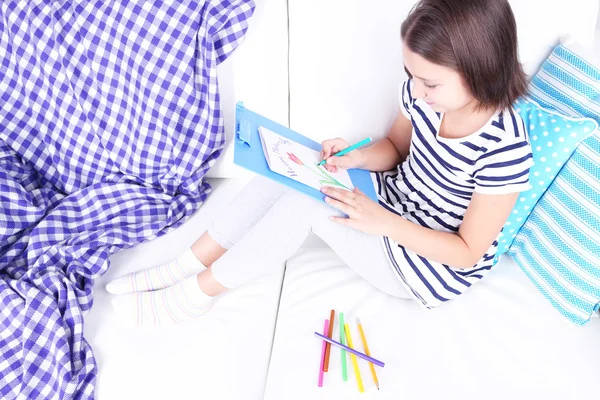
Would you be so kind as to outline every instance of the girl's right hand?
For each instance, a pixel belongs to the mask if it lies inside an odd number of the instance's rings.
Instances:
[[[350,146],[343,138],[338,138],[327,140],[322,142],[322,149],[320,155],[322,160],[326,160],[324,167],[330,172],[336,172],[341,169],[359,168],[363,161],[363,155],[359,149],[351,151],[343,156],[335,157],[332,156]]]

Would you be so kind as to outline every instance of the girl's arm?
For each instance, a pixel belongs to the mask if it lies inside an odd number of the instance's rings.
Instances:
[[[412,133],[412,122],[400,111],[395,121],[385,138],[362,150],[360,150],[362,161],[357,167],[371,171],[387,171],[395,168],[408,157]]]
[[[471,268],[477,263],[489,248],[501,230],[517,200],[519,193],[513,193],[497,195],[482,194],[475,192],[465,214],[460,228],[457,233],[442,232],[420,226],[394,214],[395,218],[390,223],[387,236],[406,248],[428,259],[442,263],[457,268]]]

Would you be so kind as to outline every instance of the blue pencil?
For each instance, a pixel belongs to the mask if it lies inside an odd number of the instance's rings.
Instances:
[[[344,345],[317,332],[314,332],[314,334],[323,340],[332,344],[351,353],[372,363],[381,367],[385,367],[385,363],[369,356],[354,349],[350,347]]]
[[[367,137],[367,138],[335,154],[332,156],[342,156],[346,154],[351,151],[363,146],[369,143],[372,139],[371,137]],[[322,160],[322,161],[318,163],[318,165],[322,165],[326,163],[326,160]]]

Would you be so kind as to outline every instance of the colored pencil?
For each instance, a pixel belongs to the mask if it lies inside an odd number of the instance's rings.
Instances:
[[[352,151],[369,143],[372,139],[371,137],[367,137],[367,138],[353,145],[352,145],[345,149],[340,151],[340,152],[334,154],[331,156],[342,156],[348,153],[348,152]],[[325,164],[327,160],[323,160],[317,164],[320,165],[318,166]]]
[[[375,364],[381,367],[385,367],[385,363],[379,360],[358,351],[348,346],[342,344],[338,342],[333,339],[330,339],[326,336],[317,332],[314,332],[315,335],[323,340],[328,342],[347,351],[352,354],[354,354],[359,357]]]
[[[342,348],[341,349],[342,371],[342,375],[343,381],[348,381],[347,374],[346,351]],[[345,345],[346,343],[345,339],[344,324],[344,314],[340,312],[339,316],[340,334],[340,340],[341,344]]]
[[[328,372],[329,361],[330,357],[331,344],[328,341],[326,344],[325,357],[324,368],[324,372]],[[330,314],[329,325],[329,330],[327,334],[328,338],[332,339],[332,335],[334,326],[335,310],[331,310]]]
[[[351,358],[355,375],[357,382],[359,392],[364,392],[364,389],[361,376],[360,371],[358,364],[357,358],[355,354],[351,354]],[[353,348],[352,340],[350,332],[350,329],[347,323],[343,326],[345,326],[346,339],[347,339],[349,347]]]
[[[323,386],[324,371],[323,370],[325,355],[325,350],[326,346],[325,345],[325,341],[324,340],[322,347],[321,357],[319,370],[318,381],[318,386],[321,387]],[[325,318],[323,334],[327,334],[329,325],[329,320]]]
[[[361,322],[359,318],[357,317],[356,319],[358,326],[365,353],[370,357],[370,353],[367,342]],[[378,390],[379,390],[379,383],[375,369],[373,363],[369,363],[369,365],[374,382]]]

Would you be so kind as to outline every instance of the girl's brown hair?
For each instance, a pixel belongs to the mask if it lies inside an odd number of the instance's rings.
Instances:
[[[499,108],[503,109],[509,106],[519,97],[526,93],[527,79],[518,58],[516,22],[510,6],[507,0],[421,0],[411,11],[401,26],[401,36],[406,46],[413,52],[433,63],[449,67],[459,72],[473,96],[480,102],[482,107]]]

